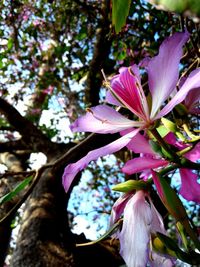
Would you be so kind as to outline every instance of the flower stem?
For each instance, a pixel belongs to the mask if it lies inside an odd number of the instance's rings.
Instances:
[[[155,129],[151,129],[150,131],[153,136],[154,136],[162,148],[172,157],[173,161],[178,163],[180,162],[179,158],[175,152],[173,152],[169,146],[163,139],[158,132],[157,129],[153,128]]]

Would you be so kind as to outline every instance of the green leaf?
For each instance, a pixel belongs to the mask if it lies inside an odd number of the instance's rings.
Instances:
[[[158,175],[153,175],[153,180],[155,185],[157,189],[161,200],[168,211],[176,220],[178,222],[179,220],[183,226],[188,234],[191,238],[198,249],[200,250],[200,243],[188,219],[188,217],[185,209],[181,201],[175,191],[166,180],[165,178],[158,173],[156,174]]]
[[[8,41],[7,45],[7,49],[10,50],[12,49],[13,45],[13,39],[11,37]]]
[[[19,184],[10,192],[0,198],[0,205],[2,205],[4,203],[9,201],[14,197],[27,186],[32,179],[32,176],[31,176],[29,177],[28,177]]]
[[[130,8],[131,0],[112,0],[112,24],[114,25],[116,33],[119,33],[122,27],[125,25],[127,16],[128,16]]]
[[[164,126],[169,130],[174,133],[178,131],[177,126],[176,128],[176,124],[169,120],[163,117],[162,119],[161,117],[161,120]]]
[[[168,129],[163,125],[162,125],[158,127],[157,130],[161,137],[163,138],[164,137],[170,132],[169,129]]]
[[[163,6],[163,8],[168,10],[171,11],[179,13],[195,14],[198,16],[200,16],[200,7],[199,0],[150,0],[149,2],[153,4],[160,5],[158,6]]]
[[[175,253],[177,258],[178,258],[184,262],[186,262],[193,265],[198,265],[199,267],[200,259],[200,254],[193,251],[191,251],[188,253],[185,252],[181,250],[175,241],[171,238],[161,233],[157,233],[159,232],[156,233],[158,237],[169,250],[174,252]]]

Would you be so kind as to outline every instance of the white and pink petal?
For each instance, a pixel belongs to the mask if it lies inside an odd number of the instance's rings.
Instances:
[[[182,48],[188,39],[190,35],[186,32],[182,33],[176,33],[170,37],[164,40],[159,49],[159,54],[153,58],[149,61],[147,69],[148,73],[149,87],[152,97],[152,101],[151,118],[153,119],[156,115],[158,111],[163,103],[170,95],[175,88],[178,80],[179,72],[179,64],[182,54]]]
[[[198,89],[200,86],[200,68],[198,68],[190,73],[190,74],[186,80],[183,85],[177,93],[162,110],[157,114],[156,119],[158,119],[164,116],[170,112],[174,107],[180,103],[185,100],[186,97],[191,90],[198,90]]]
[[[106,105],[98,105],[100,106],[93,107],[89,109],[87,113],[83,116],[77,119],[70,127],[73,132],[91,132],[107,134],[108,133],[114,133],[127,129],[134,127],[138,127],[142,126],[142,122],[136,122],[128,119],[112,108]]]
[[[91,151],[84,157],[75,163],[69,164],[65,169],[62,178],[63,185],[66,192],[68,191],[76,175],[86,167],[91,161],[96,160],[100,157],[107,155],[112,154],[118,151],[127,145],[130,141],[133,136],[138,133],[140,129],[136,129],[126,135],[107,145],[97,149]]]
[[[126,263],[128,267],[134,267],[132,266],[142,267],[146,266],[148,259],[148,252],[149,254],[148,247],[149,249],[150,232],[152,217],[151,209],[149,205],[145,199],[145,195],[143,191],[138,191],[128,202],[124,210],[124,218],[123,223],[122,230],[119,235],[120,243],[120,253]]]

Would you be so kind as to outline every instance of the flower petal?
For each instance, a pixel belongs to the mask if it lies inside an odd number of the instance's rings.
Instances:
[[[105,101],[110,104],[115,105],[121,107],[125,105],[121,105],[123,104],[119,102],[116,98],[111,91],[107,91],[106,93],[106,97]]]
[[[166,230],[165,230],[163,221],[162,217],[156,209],[152,201],[149,196],[150,205],[151,203],[152,218],[151,233],[154,233],[159,232],[165,234],[166,234]]]
[[[200,141],[191,151],[187,152],[184,156],[188,159],[193,162],[195,162],[200,159]]]
[[[191,72],[187,79],[184,83],[183,85],[177,93],[163,109],[157,114],[156,119],[160,118],[164,116],[168,113],[177,105],[183,101],[186,97],[190,90],[198,90],[198,87],[200,87],[200,68],[197,69]]]
[[[104,133],[102,134],[111,133],[115,133],[125,129],[133,127],[133,126],[138,127],[142,125],[142,123],[140,122],[135,122],[126,118],[112,108],[108,106],[104,105],[98,105],[100,106],[93,107],[83,116],[77,119],[70,127],[73,132],[87,132]]]
[[[151,118],[154,118],[157,112],[161,106],[164,101],[168,98],[171,93],[175,88],[178,79],[179,69],[179,64],[182,54],[182,46],[185,44],[189,37],[189,35],[186,31],[185,33],[176,33],[170,37],[164,40],[160,47],[158,55],[151,59],[147,67],[149,83],[149,88],[151,92],[152,98],[152,103]]]
[[[91,151],[84,157],[75,163],[70,164],[65,168],[64,173],[62,178],[63,184],[64,187],[66,192],[68,191],[70,186],[78,172],[82,170],[88,165],[90,161],[98,159],[100,157],[117,152],[129,143],[132,137],[140,131],[140,129],[135,129],[135,130],[126,135],[107,145],[98,149],[97,149]]]
[[[152,218],[151,210],[149,204],[146,202],[144,193],[142,191],[138,191],[128,202],[124,210],[124,217],[122,230],[119,235],[120,243],[120,253],[125,261],[128,267],[134,267],[132,266],[142,267],[146,266],[148,259],[148,248],[150,236],[150,229]]]
[[[141,172],[148,169],[152,169],[167,165],[168,163],[167,161],[160,159],[156,159],[144,157],[140,157],[142,158],[135,158],[126,162],[126,163],[122,169],[123,172],[130,175],[136,173]]]
[[[148,141],[142,134],[139,133],[133,137],[127,146],[127,148],[135,153],[141,153],[145,154],[156,155],[156,154],[152,149]],[[132,129],[128,129],[128,130],[121,131],[120,133],[122,136],[128,133]]]
[[[125,194],[118,198],[116,202],[114,204],[112,208],[110,220],[110,226],[111,226],[116,223],[122,214],[127,203],[132,196],[132,194],[128,193],[130,194]]]
[[[187,107],[189,111],[193,111],[194,108],[195,110],[195,106],[200,100],[200,86],[199,88],[195,88],[197,89],[192,90],[188,93],[187,97],[184,102],[185,106]]]
[[[181,168],[180,170],[181,178],[181,187],[179,192],[185,199],[189,201],[193,201],[197,203],[200,203],[200,185],[197,181],[198,179],[198,175],[194,173],[190,170]]]
[[[177,140],[175,134],[171,132],[169,132],[164,138],[165,141],[169,144],[174,146],[180,150],[184,149],[184,148],[188,147],[188,145],[181,142]]]
[[[131,111],[139,117],[143,119],[145,119],[148,112],[148,109],[145,95],[141,86],[140,81],[137,76],[137,73],[135,73],[135,67],[133,68],[134,67],[126,68],[124,67],[120,69],[120,74],[114,77],[111,82],[111,87],[113,92],[121,103],[122,103]]]
[[[152,170],[151,171],[151,172],[154,184],[155,184],[156,188],[161,199],[163,202],[163,198],[165,201],[165,195],[161,184],[158,176],[156,172]]]
[[[155,252],[152,252],[151,255],[150,267],[174,267],[175,265],[174,266],[175,261],[171,259],[167,258],[166,258],[163,256],[162,256]]]

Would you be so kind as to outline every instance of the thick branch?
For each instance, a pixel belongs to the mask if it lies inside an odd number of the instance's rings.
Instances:
[[[98,27],[96,31],[96,41],[93,54],[93,57],[90,63],[89,68],[89,72],[87,77],[86,86],[86,99],[87,103],[89,103],[93,106],[97,105],[99,102],[99,92],[102,82],[102,78],[101,69],[105,69],[108,61],[109,59],[108,57],[110,52],[111,42],[108,38],[109,31],[110,21],[108,18],[109,13],[110,1],[105,0],[107,1],[102,1],[102,18],[100,19]]]
[[[0,153],[7,152],[12,152],[18,150],[26,150],[27,147],[26,146],[22,140],[20,139],[21,140],[12,141],[1,143],[0,144]]]
[[[0,112],[4,115],[11,126],[12,126],[22,135],[22,139],[24,144],[27,148],[30,148],[34,151],[41,151],[47,153],[53,150],[55,144],[51,142],[35,125],[24,117],[10,104],[5,100],[1,98],[0,99]]]

